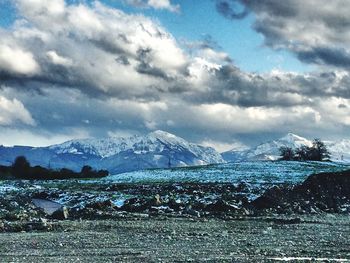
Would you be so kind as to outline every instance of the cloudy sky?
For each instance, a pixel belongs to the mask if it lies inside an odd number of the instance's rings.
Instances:
[[[194,142],[214,146],[220,151],[244,145],[251,145],[292,132],[310,138],[318,137],[330,140],[350,137],[350,16],[350,1],[344,0],[206,0],[200,1],[178,0],[0,0],[0,145],[47,145],[75,138],[121,136],[146,133],[159,129],[173,133]]]

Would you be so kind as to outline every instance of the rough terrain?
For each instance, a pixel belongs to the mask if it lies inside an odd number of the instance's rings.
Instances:
[[[310,175],[302,184],[278,184],[265,190],[248,183],[196,183],[192,182],[174,183],[118,183],[70,180],[58,181],[4,181],[0,186],[0,262],[252,262],[299,261],[350,262],[350,171]]]
[[[149,217],[144,214],[133,218],[116,220],[84,221],[63,221],[52,223],[56,226],[49,232],[36,231],[32,232],[6,233],[0,234],[0,262],[130,262],[272,262],[291,259],[305,262],[313,260],[320,260],[324,262],[350,262],[350,218],[346,216],[335,215],[311,216],[304,216],[297,219],[293,217],[273,218],[269,217],[257,218],[248,218],[237,220]]]

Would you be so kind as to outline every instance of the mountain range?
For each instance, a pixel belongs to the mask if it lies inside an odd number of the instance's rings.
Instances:
[[[194,144],[172,134],[162,131],[156,131],[143,136],[136,135],[128,137],[115,137],[100,139],[84,139],[68,141],[60,144],[44,147],[15,146],[11,147],[0,146],[0,164],[5,165],[11,165],[17,156],[25,156],[32,165],[39,165],[50,168],[67,168],[78,171],[85,165],[89,165],[95,169],[105,169],[114,174],[151,168],[162,168],[192,166],[231,162],[277,160],[279,157],[279,148],[283,146],[290,147],[294,149],[303,145],[312,146],[312,141],[294,134],[290,133],[281,138],[260,144],[245,150],[231,150],[220,154],[215,149]],[[335,161],[350,162],[350,140],[343,140],[335,142],[324,142],[331,153],[331,159]]]
[[[280,154],[279,149],[283,146],[289,147],[295,149],[303,145],[308,146],[312,146],[312,141],[289,132],[287,135],[276,140],[269,141],[250,148],[246,150],[232,150],[222,153],[222,157],[226,162],[247,161],[276,160],[280,158]],[[350,140],[344,140],[338,141],[326,141],[324,142],[331,155],[331,160],[334,161],[346,162],[350,162]]]
[[[12,164],[15,158],[20,155],[25,156],[32,165],[39,165],[52,168],[67,168],[78,171],[85,165],[89,165],[95,169],[105,169],[112,173],[119,173],[150,168],[160,168],[203,165],[224,162],[220,154],[215,149],[194,144],[172,134],[162,131],[156,131],[143,136],[134,136],[123,138],[118,137],[101,139],[92,139],[72,140],[61,144],[44,147],[34,147],[20,146],[8,147],[0,146],[0,164],[7,165]]]

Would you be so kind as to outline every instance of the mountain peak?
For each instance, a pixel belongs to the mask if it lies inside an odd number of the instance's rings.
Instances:
[[[252,148],[245,151],[237,152],[231,151],[223,154],[226,161],[241,160],[274,160],[278,159],[280,155],[280,150],[279,152],[280,147],[289,147],[295,149],[303,145],[307,146],[311,146],[312,142],[307,139],[292,133],[289,133],[284,136],[276,140],[269,141],[258,145],[258,146]]]
[[[145,137],[147,137],[152,140],[159,140],[165,143],[168,143],[174,145],[181,145],[187,147],[189,147],[191,144],[184,139],[173,134],[161,130],[157,130],[155,131],[150,133]]]
[[[295,134],[291,133],[287,133],[287,134],[279,139],[279,141],[295,142],[297,141],[302,142],[306,142],[304,143],[309,144],[309,140],[305,138]]]
[[[290,132],[288,133],[284,136],[281,138],[302,138],[302,137],[293,133]]]
[[[288,134],[281,138],[275,141],[279,146],[283,146],[290,147],[294,149],[304,145],[307,146],[311,146],[312,144],[313,143],[309,140],[305,138],[298,135],[292,133],[288,133]]]
[[[177,136],[175,136],[175,135],[165,131],[161,130],[158,130],[151,132],[147,135],[149,136],[160,137],[173,138],[177,138]]]

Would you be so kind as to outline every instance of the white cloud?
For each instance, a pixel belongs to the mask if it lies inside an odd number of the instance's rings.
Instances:
[[[14,0],[19,11],[21,15],[32,23],[36,25],[51,31],[57,31],[66,20],[66,5],[65,0]],[[50,19],[47,18],[50,17]]]
[[[93,38],[98,36],[98,34],[102,32],[105,28],[102,20],[103,16],[99,16],[94,10],[86,6],[82,5],[72,6],[65,11],[67,14],[69,22],[63,25],[66,31],[70,29],[66,26],[74,28],[73,30],[75,31],[83,37]]]
[[[6,98],[7,97],[0,96],[0,125],[3,126],[7,126],[12,125],[19,122],[24,124],[31,125],[35,125],[35,122],[30,113],[24,106],[21,102],[16,99],[11,100]]]
[[[318,123],[319,112],[310,107],[298,106],[300,107],[287,108],[273,107],[275,108],[255,107],[244,108],[242,107],[223,104],[204,104],[195,106],[193,105],[169,106],[169,111],[165,114],[163,122],[170,118],[172,119],[177,129],[182,130],[202,131],[203,135],[214,134],[218,136],[207,137],[207,142],[210,138],[213,140],[220,137],[224,134],[251,134],[264,133],[287,132],[291,130],[295,130],[295,132],[302,130],[309,131],[324,123]],[[186,112],[186,114],[176,114],[179,112]],[[166,127],[163,124],[157,127]]]
[[[146,7],[157,9],[162,9],[167,10],[173,12],[179,12],[180,10],[180,5],[173,5],[170,0],[126,0],[126,4],[127,3],[134,6],[142,8],[148,8]]]
[[[0,42],[0,71],[3,70],[3,71],[15,74],[33,75],[39,72],[40,68],[34,57],[32,53],[21,49],[16,47],[11,47],[7,45]]]
[[[49,51],[46,53],[48,57],[52,62],[52,63],[57,65],[68,66],[68,67],[73,65],[73,63],[72,59],[63,57],[58,55],[55,51]]]
[[[5,127],[0,128],[0,138],[6,138],[6,140],[0,140],[0,144],[7,146],[19,145],[28,146],[43,147],[51,145],[56,144],[62,143],[68,140],[75,139],[89,138],[87,132],[76,129],[72,129],[69,133],[65,134],[53,133],[44,132],[36,130],[37,131],[31,131],[23,129],[11,128]]]
[[[245,145],[240,142],[224,143],[226,142],[217,141],[210,139],[209,140],[205,140],[201,142],[200,141],[200,145],[211,147],[222,153],[223,152],[228,151],[233,149],[237,151],[245,150],[249,147]]]
[[[170,11],[174,12],[178,12],[180,8],[180,6],[178,5],[172,5],[170,1],[168,0],[148,0],[148,5],[149,5],[156,9],[168,9]]]
[[[65,1],[63,0],[16,0],[17,4],[17,5],[20,9],[21,12],[27,15],[34,16],[45,14],[53,15],[54,16],[61,15],[64,13],[65,5]]]
[[[91,92],[91,88],[104,93],[126,97],[143,96],[151,91],[150,87],[163,86],[166,90],[168,87],[167,78],[183,78],[188,59],[185,53],[178,45],[176,40],[163,28],[156,22],[141,15],[129,15],[119,10],[107,7],[97,1],[90,6],[81,4],[77,5],[67,5],[63,0],[43,1],[30,1],[18,0],[17,4],[26,21],[17,22],[13,31],[6,34],[7,42],[14,43],[19,46],[25,46],[27,50],[11,49],[3,44],[3,50],[0,54],[3,70],[13,73],[22,73],[40,75],[40,79],[53,83],[57,82],[70,86],[91,87],[83,90]],[[74,68],[66,71],[52,67],[52,64],[67,67],[71,67],[74,61]],[[38,74],[40,67],[43,74]],[[0,44],[5,41],[0,39]]]

